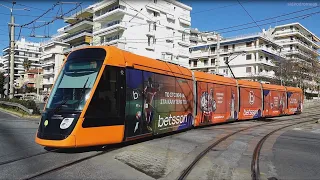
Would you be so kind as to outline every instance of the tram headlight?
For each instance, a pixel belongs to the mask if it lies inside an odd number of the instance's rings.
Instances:
[[[69,126],[70,128],[70,126],[72,123],[74,119],[75,118],[64,118],[61,123],[60,126],[61,129],[67,129]]]

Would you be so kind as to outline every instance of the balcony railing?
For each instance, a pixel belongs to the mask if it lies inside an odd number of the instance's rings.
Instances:
[[[86,21],[93,22],[92,18],[83,18],[85,19],[80,19],[74,23],[69,25],[65,27],[64,26],[64,31],[68,30],[72,28],[74,28],[72,27],[82,22]]]
[[[85,32],[89,33],[93,33],[92,32],[91,30],[83,30],[76,33],[72,34],[71,34],[65,37],[64,39],[66,40],[70,38],[78,35]]]
[[[302,31],[298,30],[289,30],[291,31],[278,32],[274,34],[277,35],[292,33],[299,33],[304,37],[312,42],[317,44],[317,42],[316,42],[310,37],[304,34]]]
[[[108,9],[101,10],[95,13],[96,18],[108,13],[113,11],[119,9],[125,10],[126,8],[127,7],[120,5],[116,5],[118,6],[114,6]]]

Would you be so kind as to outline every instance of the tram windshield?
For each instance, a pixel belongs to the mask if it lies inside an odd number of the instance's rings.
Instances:
[[[94,84],[105,57],[105,50],[99,49],[90,48],[76,51],[69,55],[66,63],[58,77],[54,87],[49,98],[46,108],[53,109],[62,110],[60,109],[68,110],[81,111],[89,97],[92,88]]]

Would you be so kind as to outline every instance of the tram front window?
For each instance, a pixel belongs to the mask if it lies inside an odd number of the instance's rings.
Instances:
[[[76,58],[72,59],[68,59],[60,74],[59,75],[48,101],[47,108],[50,109],[64,110],[73,111],[81,111],[83,108],[86,102],[89,98],[90,92],[95,82],[97,75],[98,74],[103,62],[102,60],[95,60],[83,58],[79,59]]]

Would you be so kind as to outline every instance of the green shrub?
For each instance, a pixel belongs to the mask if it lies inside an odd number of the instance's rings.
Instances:
[[[28,108],[28,109],[32,109],[33,110],[33,114],[35,114],[39,115],[40,113],[40,111],[36,104],[33,100],[22,100],[14,98],[12,99],[1,99],[1,101],[4,101],[16,103],[20,104]],[[14,109],[16,109],[16,107],[11,107]]]

